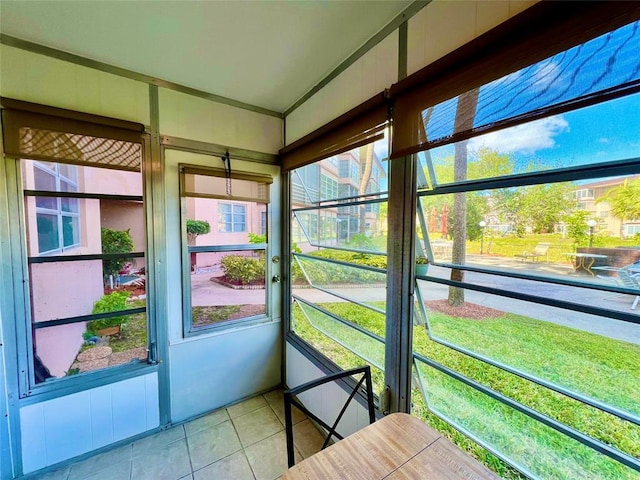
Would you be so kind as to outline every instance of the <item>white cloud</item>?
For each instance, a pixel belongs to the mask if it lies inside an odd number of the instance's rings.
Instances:
[[[546,149],[554,147],[556,143],[554,138],[560,134],[569,130],[569,123],[561,116],[554,116],[520,125],[504,130],[493,132],[473,139],[469,141],[468,148],[471,151],[476,151],[481,148],[487,148],[502,153],[513,153],[518,152],[526,154],[532,154],[539,150]]]

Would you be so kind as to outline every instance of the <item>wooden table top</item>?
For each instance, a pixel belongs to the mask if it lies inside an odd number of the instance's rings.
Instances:
[[[393,413],[366,427],[295,465],[284,474],[282,480],[354,479],[352,480],[411,479],[419,480],[434,479],[496,480],[500,478],[417,418],[405,413]]]

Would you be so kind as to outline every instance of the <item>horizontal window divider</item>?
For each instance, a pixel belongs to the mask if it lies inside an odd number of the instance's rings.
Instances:
[[[386,198],[378,198],[372,199],[358,201],[342,202],[342,199],[338,199],[342,203],[334,203],[326,205],[319,205],[307,207],[295,208],[291,210],[294,214],[298,212],[318,210],[324,210],[332,208],[337,208],[341,207],[345,208],[353,206],[366,205],[378,203],[384,203],[389,200]]]
[[[343,295],[334,291],[315,285],[312,282],[311,286],[315,289],[319,290],[323,292],[341,299],[352,303],[375,312],[383,314],[386,314],[386,311],[382,309],[368,305],[352,298],[346,295]]]
[[[413,351],[413,357],[417,360],[464,384],[525,415],[575,440],[584,445],[637,471],[640,471],[640,461],[631,456],[624,453],[617,449],[595,439],[547,416],[508,397],[465,376],[435,361],[421,355]]]
[[[363,254],[372,255],[387,256],[386,252],[377,251],[360,249],[354,248],[345,247],[341,246],[339,247],[328,245],[321,244],[314,242],[309,241],[309,244],[314,247],[333,250],[340,251],[344,251]],[[316,257],[310,256],[313,258],[320,258]],[[354,265],[353,263],[348,265]]]
[[[636,324],[640,324],[640,317],[633,313],[627,313],[619,311],[579,304],[563,300],[559,300],[546,297],[540,297],[532,295],[489,287],[444,279],[435,277],[429,277],[428,281],[445,285],[467,289],[500,296],[564,309],[610,318]]]
[[[566,396],[578,401],[596,408],[600,410],[618,417],[624,420],[640,425],[640,418],[634,415],[585,396],[574,392],[522,371],[491,359],[483,355],[474,352],[432,335],[429,328],[426,328],[429,338],[433,341],[474,359],[488,364],[522,378]]]
[[[620,286],[604,284],[598,284],[586,283],[569,279],[565,280],[560,278],[526,274],[515,272],[491,269],[487,268],[436,262],[430,262],[435,266],[443,267],[453,269],[493,275],[511,278],[514,278],[546,283],[569,286],[593,290],[633,295],[637,294],[637,290]],[[416,275],[419,278],[430,280],[437,277]]]
[[[63,318],[52,320],[37,322],[33,322],[32,326],[34,329],[38,329],[63,325],[82,322],[114,317],[137,314],[146,312],[146,307],[138,307],[140,308],[127,309],[104,313],[94,314],[72,317]]]
[[[186,192],[182,196],[191,198],[195,198],[214,199],[223,200],[231,202],[249,202],[266,204],[270,203],[268,198],[252,197],[247,197],[235,195],[230,196],[225,193],[215,194],[196,193],[192,193]]]
[[[241,251],[263,251],[267,249],[267,244],[262,243],[260,244],[252,244],[248,245],[244,244],[240,245],[226,245],[204,246],[188,246],[188,253],[205,253],[218,252]]]
[[[377,199],[384,198],[388,197],[388,191],[382,191],[380,192],[375,192],[367,193],[360,195],[356,195],[344,197],[337,197],[337,198],[321,200],[315,203],[320,204],[330,202],[337,202],[347,200],[364,199],[362,200],[373,199]],[[375,198],[368,198],[373,197]]]
[[[241,318],[238,319],[228,320],[199,327],[195,327],[191,326],[190,330],[186,331],[184,335],[185,338],[196,337],[208,333],[215,333],[238,327],[250,327],[267,323],[272,322],[272,316],[264,313]]]
[[[71,261],[94,260],[106,260],[132,258],[144,258],[145,254],[144,252],[132,252],[130,253],[95,254],[71,255],[58,255],[52,256],[28,257],[29,264],[49,263]]]
[[[385,339],[367,330],[362,327],[347,320],[319,306],[300,297],[296,295],[292,295],[294,299],[324,314],[349,327],[360,332],[383,344],[385,343]],[[354,354],[358,355],[355,351]],[[350,348],[344,347],[350,350]]]
[[[434,186],[431,190],[421,190],[417,192],[418,197],[485,190],[535,185],[543,183],[553,183],[607,177],[621,176],[637,174],[640,157],[635,157],[596,164],[575,166],[528,173],[515,174],[487,179],[470,180]]]
[[[139,361],[109,367],[108,369],[85,372],[75,375],[59,378],[52,382],[46,382],[40,383],[33,387],[28,391],[26,396],[21,397],[20,402],[21,407],[85,391],[103,386],[112,384],[140,376],[151,374],[158,371],[158,366],[149,362]]]
[[[383,269],[366,265],[351,263],[333,259],[331,259],[304,254],[298,253],[291,254],[295,257],[307,258],[307,259],[323,261],[329,263],[370,271],[383,274],[387,273],[386,269]],[[332,248],[338,250],[342,250],[368,254],[378,254],[374,252],[361,250],[352,249]],[[331,248],[330,246],[325,248]]]
[[[51,197],[58,198],[96,199],[103,200],[135,201],[143,202],[143,195],[129,195],[107,194],[73,192],[48,191],[42,190],[24,190],[23,192],[25,196]]]

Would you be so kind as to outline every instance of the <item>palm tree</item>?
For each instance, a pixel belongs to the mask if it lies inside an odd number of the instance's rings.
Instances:
[[[597,199],[596,203],[608,202],[611,207],[611,213],[616,217],[621,219],[620,236],[623,237],[624,220],[640,219],[640,179],[632,181],[625,179],[623,184],[610,190],[603,196]]]

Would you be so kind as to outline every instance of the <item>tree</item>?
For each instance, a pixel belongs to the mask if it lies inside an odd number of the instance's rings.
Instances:
[[[197,236],[210,233],[210,225],[207,221],[187,219],[186,224],[187,235],[188,245],[194,245],[196,240]]]
[[[362,198],[367,192],[367,187],[371,178],[373,162],[373,154],[374,152],[373,143],[369,143],[369,144],[359,148],[360,166],[361,176],[358,193]],[[366,224],[366,205],[362,204],[359,208],[359,233],[365,236],[366,232],[365,226]],[[361,168],[364,163],[364,170]]]
[[[596,203],[608,202],[611,207],[611,213],[616,217],[621,219],[621,227],[620,236],[623,236],[623,227],[625,219],[640,219],[640,179],[632,181],[625,179],[623,184],[610,190],[602,197],[596,200]]]
[[[132,237],[129,230],[120,231],[102,227],[101,230],[101,235],[102,253],[107,254],[126,253],[130,253],[134,251],[134,245]],[[118,273],[123,268],[125,264],[133,260],[129,258],[120,258],[116,259],[111,259],[103,260],[103,275],[107,278]]]

